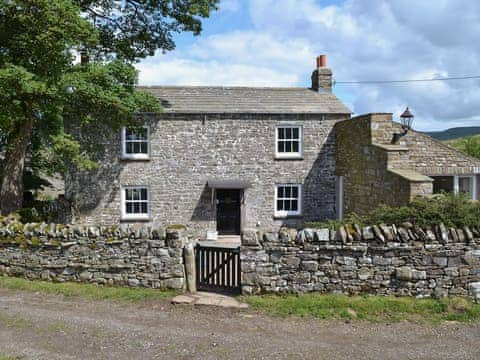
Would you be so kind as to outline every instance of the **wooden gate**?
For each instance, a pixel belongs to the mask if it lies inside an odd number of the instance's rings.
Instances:
[[[230,248],[226,247],[209,246],[197,244],[195,251],[196,263],[197,290],[223,292],[237,294],[241,293],[241,278],[240,255],[240,247],[234,247]]]

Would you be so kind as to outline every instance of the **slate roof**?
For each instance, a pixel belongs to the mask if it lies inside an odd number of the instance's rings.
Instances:
[[[261,114],[336,114],[350,114],[351,112],[336,96],[330,93],[320,93],[308,88],[226,87],[192,86],[155,86],[140,88],[151,93],[160,100],[166,113],[194,113],[217,114],[228,113]]]

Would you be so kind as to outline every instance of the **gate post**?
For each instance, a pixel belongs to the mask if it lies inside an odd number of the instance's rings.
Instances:
[[[194,293],[197,291],[196,282],[196,272],[195,255],[194,248],[192,243],[187,243],[184,248],[185,273],[186,277],[187,289],[189,292]]]

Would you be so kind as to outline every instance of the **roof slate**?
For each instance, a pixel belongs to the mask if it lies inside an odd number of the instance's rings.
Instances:
[[[212,114],[233,113],[256,114],[349,114],[352,112],[332,93],[320,93],[308,88],[287,88],[231,87],[185,86],[156,86],[139,88],[151,93],[160,100],[166,113],[207,113]]]

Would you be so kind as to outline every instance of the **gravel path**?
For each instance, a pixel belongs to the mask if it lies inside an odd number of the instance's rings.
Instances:
[[[247,310],[232,310],[209,307],[174,306],[167,301],[148,302],[136,305],[74,298],[0,289],[0,355],[8,355],[28,359],[262,359],[460,359],[480,359],[480,323],[469,325],[454,323],[445,323],[439,326],[430,326],[407,323],[385,324],[374,324],[354,321],[350,323],[291,318],[286,319],[270,317]]]

